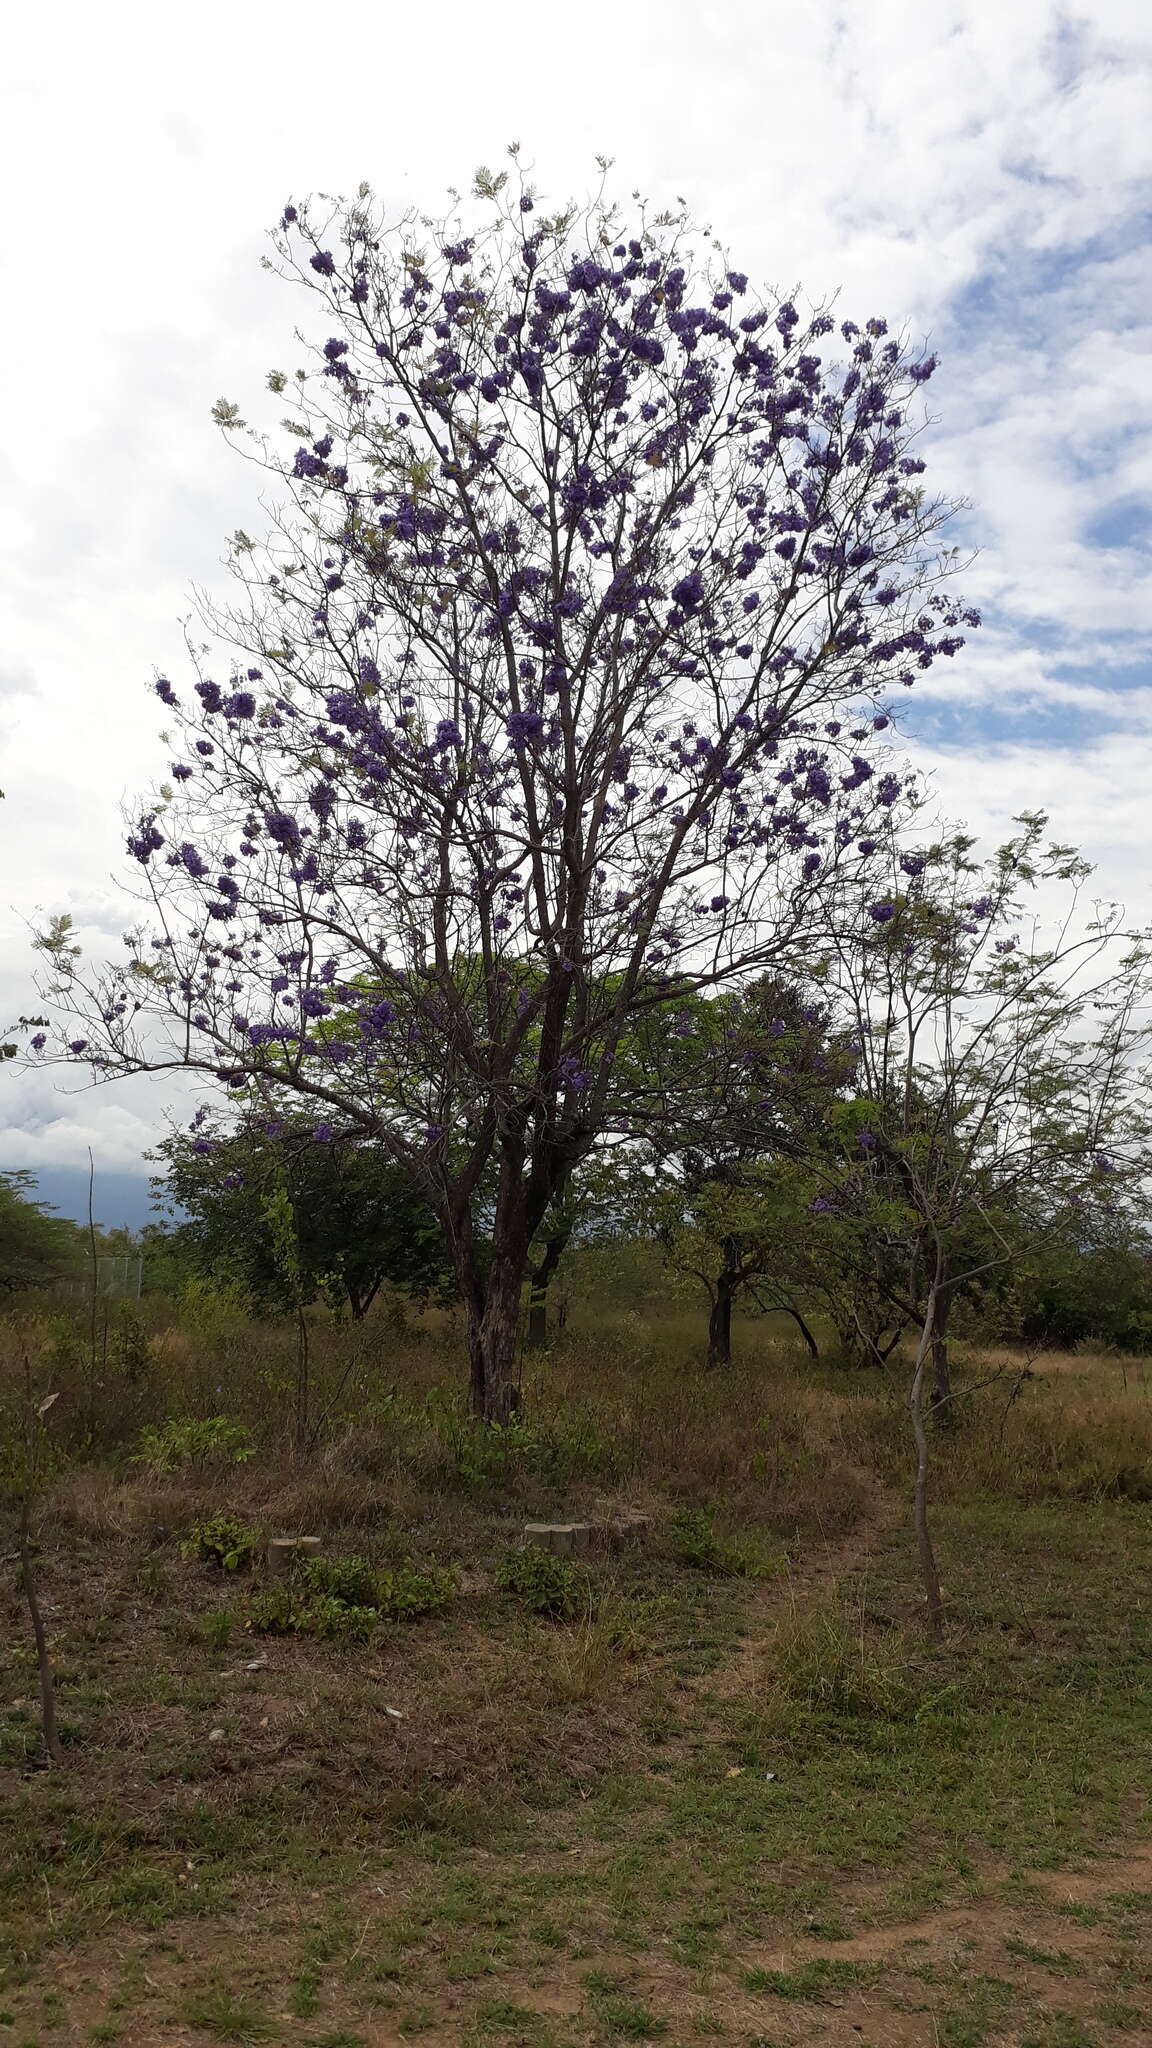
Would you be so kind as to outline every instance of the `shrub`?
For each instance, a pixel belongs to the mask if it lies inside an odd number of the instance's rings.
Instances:
[[[551,1552],[533,1545],[523,1549],[508,1549],[498,1563],[495,1575],[496,1586],[528,1611],[556,1619],[570,1619],[594,1610],[594,1589],[589,1575]]]
[[[313,1634],[347,1645],[364,1645],[370,1640],[382,1618],[380,1612],[373,1606],[345,1602],[331,1595],[317,1595],[303,1610],[300,1632]]]
[[[441,1613],[448,1607],[455,1592],[455,1575],[451,1570],[432,1566],[423,1569],[402,1565],[381,1573],[378,1580],[376,1606],[383,1618],[396,1621],[407,1621]]]
[[[368,1560],[361,1556],[353,1555],[341,1558],[314,1557],[304,1560],[299,1568],[299,1580],[310,1595],[329,1598],[348,1606],[373,1607],[377,1605],[378,1574]]]
[[[200,1469],[212,1461],[237,1465],[247,1462],[255,1455],[255,1447],[245,1426],[240,1422],[218,1417],[173,1419],[158,1428],[147,1428],[142,1431],[134,1460],[158,1475],[184,1469]]]
[[[310,1634],[349,1644],[367,1642],[379,1624],[390,1621],[408,1621],[445,1611],[456,1588],[452,1571],[434,1566],[421,1569],[404,1562],[380,1573],[363,1557],[307,1559],[289,1580],[262,1589],[253,1596],[249,1609],[250,1626],[259,1632]]]
[[[298,1594],[283,1580],[255,1590],[249,1600],[249,1623],[252,1629],[260,1633],[281,1634],[299,1632],[302,1607]]]
[[[689,1567],[715,1577],[763,1578],[771,1575],[779,1566],[775,1561],[767,1559],[755,1546],[723,1538],[717,1528],[715,1510],[710,1507],[684,1507],[676,1512],[669,1520],[669,1534],[675,1558]]]
[[[193,1526],[189,1539],[181,1546],[184,1557],[194,1557],[220,1570],[234,1572],[250,1569],[262,1541],[260,1532],[244,1524],[234,1517],[220,1512]]]

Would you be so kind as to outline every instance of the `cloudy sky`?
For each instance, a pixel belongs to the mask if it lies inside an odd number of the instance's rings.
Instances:
[[[1097,863],[1103,892],[1152,917],[1147,850],[1152,788],[1152,265],[1152,16],[1145,0],[1101,0],[1067,11],[1040,0],[803,0],[583,1],[572,8],[445,0],[434,10],[352,0],[326,8],[202,0],[191,9],[63,4],[22,10],[6,30],[0,144],[6,163],[3,486],[3,630],[0,645],[0,1026],[33,1002],[28,927],[42,909],[70,911],[86,946],[98,947],[126,924],[119,806],[164,769],[151,675],[177,669],[192,585],[218,586],[224,536],[260,526],[259,476],[221,443],[208,414],[221,393],[250,408],[270,366],[293,367],[291,290],[259,269],[264,234],[289,194],[348,192],[366,178],[386,201],[434,208],[516,139],[541,191],[557,200],[589,190],[598,153],[613,157],[612,189],[686,200],[761,282],[821,300],[838,289],[841,318],[879,313],[929,339],[944,359],[931,387],[930,482],[971,502],[952,537],[981,550],[962,587],[985,610],[986,628],[903,707],[906,735],[952,813],[993,832],[1023,807],[1039,807]],[[90,1144],[105,1175],[135,1175],[173,1093],[148,1084],[62,1094],[55,1079],[0,1070],[0,1168],[34,1167],[63,1202]]]

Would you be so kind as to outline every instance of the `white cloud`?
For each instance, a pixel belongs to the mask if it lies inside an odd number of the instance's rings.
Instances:
[[[74,1167],[86,1163],[90,1147],[98,1172],[147,1171],[142,1165],[144,1152],[155,1144],[170,1114],[187,1123],[200,1097],[182,1080],[174,1086],[151,1076],[100,1088],[85,1087],[79,1075],[68,1077],[63,1084],[49,1074],[12,1075],[10,1068],[0,1076],[0,1172],[20,1168]]]
[[[1095,866],[1093,893],[1124,905],[1133,926],[1152,923],[1152,903],[1148,883],[1148,790],[1152,785],[1152,725],[1138,734],[1115,731],[1092,744],[1070,747],[1015,744],[982,749],[977,760],[961,750],[916,746],[912,756],[939,794],[944,812],[996,841],[1011,835],[1013,819],[1025,811],[1047,811],[1052,838],[1077,846]]]

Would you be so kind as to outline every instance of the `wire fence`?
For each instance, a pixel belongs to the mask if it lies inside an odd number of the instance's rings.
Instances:
[[[90,1299],[94,1290],[98,1298],[138,1300],[141,1296],[143,1273],[143,1255],[126,1255],[122,1256],[100,1256],[95,1261],[95,1287],[93,1287],[93,1263],[90,1258],[82,1267],[63,1277],[57,1284],[57,1291],[70,1300]]]

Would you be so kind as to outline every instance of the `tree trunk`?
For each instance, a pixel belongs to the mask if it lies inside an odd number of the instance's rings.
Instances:
[[[734,1275],[725,1267],[717,1277],[709,1321],[707,1363],[708,1367],[727,1366],[731,1364],[731,1323],[734,1288]]]
[[[36,1588],[31,1558],[30,1503],[26,1493],[23,1504],[19,1531],[18,1550],[22,1584],[33,1630],[41,1698],[41,1717],[44,1746],[50,1762],[60,1764],[63,1759],[56,1723],[54,1676]]]
[[[548,1335],[548,1318],[547,1309],[549,1288],[569,1239],[570,1229],[563,1226],[546,1240],[541,1257],[529,1272],[529,1289],[526,1343],[529,1349],[538,1350],[545,1348]]]
[[[296,1456],[303,1456],[308,1447],[310,1403],[310,1336],[303,1304],[298,1301],[296,1307],[297,1345],[293,1440]]]
[[[916,1361],[908,1396],[908,1406],[916,1452],[916,1467],[914,1497],[914,1521],[919,1565],[931,1632],[939,1640],[943,1635],[943,1599],[928,1518],[928,1488],[929,1446],[923,1407],[923,1388],[935,1319],[937,1295],[935,1286],[930,1290],[927,1310],[918,1345]]]
[[[931,1419],[937,1428],[946,1429],[954,1426],[955,1414],[952,1393],[948,1339],[948,1325],[951,1303],[951,1291],[942,1290],[936,1293],[932,1330],[933,1391],[930,1406]]]
[[[542,1223],[563,1180],[559,1169],[524,1178],[524,1152],[511,1141],[502,1162],[492,1220],[490,1254],[485,1266],[478,1258],[470,1208],[471,1192],[445,1204],[441,1213],[467,1317],[470,1386],[472,1413],[485,1422],[505,1425],[519,1409],[518,1364],[522,1293],[533,1235]]]
[[[506,1425],[518,1409],[517,1359],[524,1258],[494,1254],[484,1289],[483,1310],[476,1325],[470,1328],[470,1357],[473,1410],[482,1421]]]

